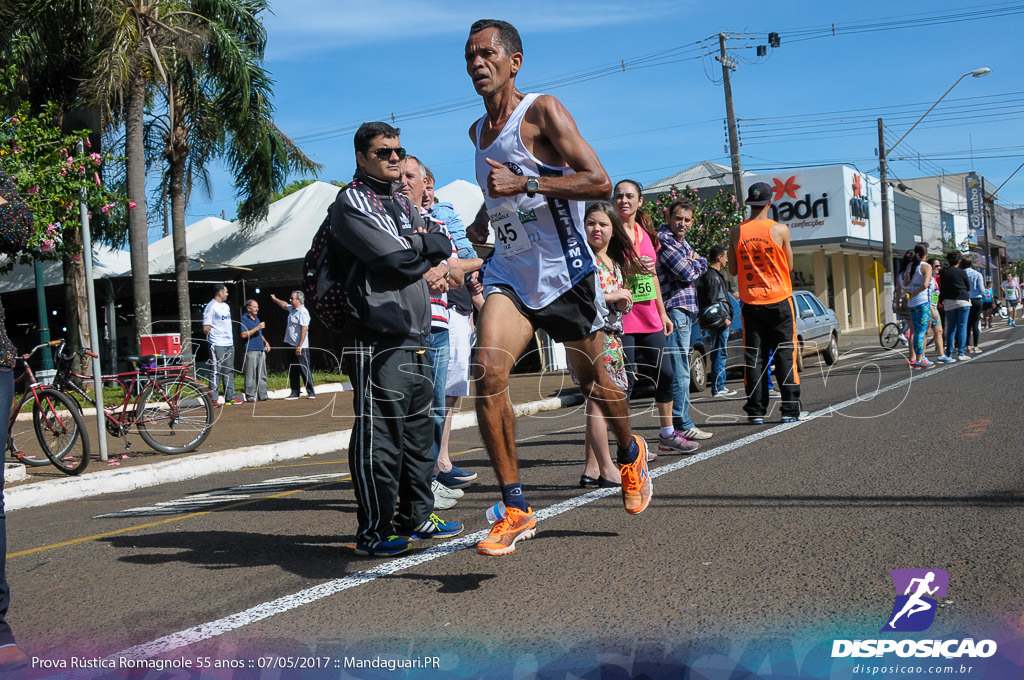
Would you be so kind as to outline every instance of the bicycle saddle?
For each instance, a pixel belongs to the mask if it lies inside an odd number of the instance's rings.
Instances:
[[[154,355],[146,355],[144,356],[127,356],[126,359],[129,362],[136,364],[151,364],[157,361],[158,357]]]

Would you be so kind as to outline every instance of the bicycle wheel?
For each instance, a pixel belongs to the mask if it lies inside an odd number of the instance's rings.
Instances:
[[[209,434],[213,423],[213,407],[207,388],[197,380],[184,376],[159,379],[145,391],[138,401],[135,423],[139,434],[150,447],[159,452],[172,454],[190,452],[199,447]]]
[[[882,347],[890,349],[895,349],[898,343],[901,333],[899,323],[891,322],[884,325],[879,335],[880,343]]]
[[[52,389],[45,389],[40,391],[33,409],[33,424],[39,444],[52,464],[68,475],[78,475],[86,469],[89,461],[90,445],[83,418],[74,402],[69,396]]]
[[[35,395],[29,394],[16,412],[12,412],[9,428],[7,444],[8,450],[14,459],[30,467],[37,467],[50,465],[50,460],[46,455],[35,433],[32,415],[33,408],[35,404]],[[19,407],[16,400],[12,408]]]

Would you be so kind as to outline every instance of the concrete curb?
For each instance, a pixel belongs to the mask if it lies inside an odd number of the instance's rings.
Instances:
[[[169,483],[184,481],[218,473],[265,465],[278,461],[289,460],[346,449],[352,432],[348,429],[279,443],[249,446],[134,467],[111,470],[18,486],[5,490],[5,507],[7,512],[111,493],[117,493]],[[583,403],[583,396],[578,394],[524,403],[513,407],[517,416],[527,416]],[[452,429],[463,429],[477,426],[476,412],[464,412],[453,416]]]
[[[5,483],[20,481],[28,477],[27,469],[26,466],[20,463],[9,462],[4,464],[4,477]]]

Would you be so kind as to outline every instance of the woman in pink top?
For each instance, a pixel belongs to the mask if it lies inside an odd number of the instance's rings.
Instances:
[[[616,184],[613,195],[613,202],[646,273],[630,276],[626,283],[632,294],[633,308],[623,319],[623,347],[626,359],[630,393],[635,382],[637,361],[656,368],[655,399],[660,421],[659,450],[676,453],[690,453],[700,446],[688,440],[672,426],[672,410],[673,400],[672,387],[674,374],[670,357],[665,355],[668,336],[672,333],[673,327],[665,309],[655,268],[659,243],[653,223],[648,216],[639,212],[643,202],[641,185],[632,180],[622,180]]]

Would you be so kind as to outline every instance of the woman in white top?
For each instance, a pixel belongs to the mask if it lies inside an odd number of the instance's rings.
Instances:
[[[1017,308],[1021,300],[1021,290],[1020,285],[1014,276],[1008,274],[1004,276],[1004,280],[1001,286],[1003,290],[1005,302],[1008,314],[1008,326],[1015,328],[1016,324]]]
[[[931,317],[931,310],[929,286],[932,280],[932,267],[925,260],[927,249],[923,244],[919,243],[914,246],[914,259],[902,274],[902,288],[910,298],[908,303],[913,331],[909,365],[918,368],[929,368],[935,365],[925,357],[925,347],[926,335]]]

